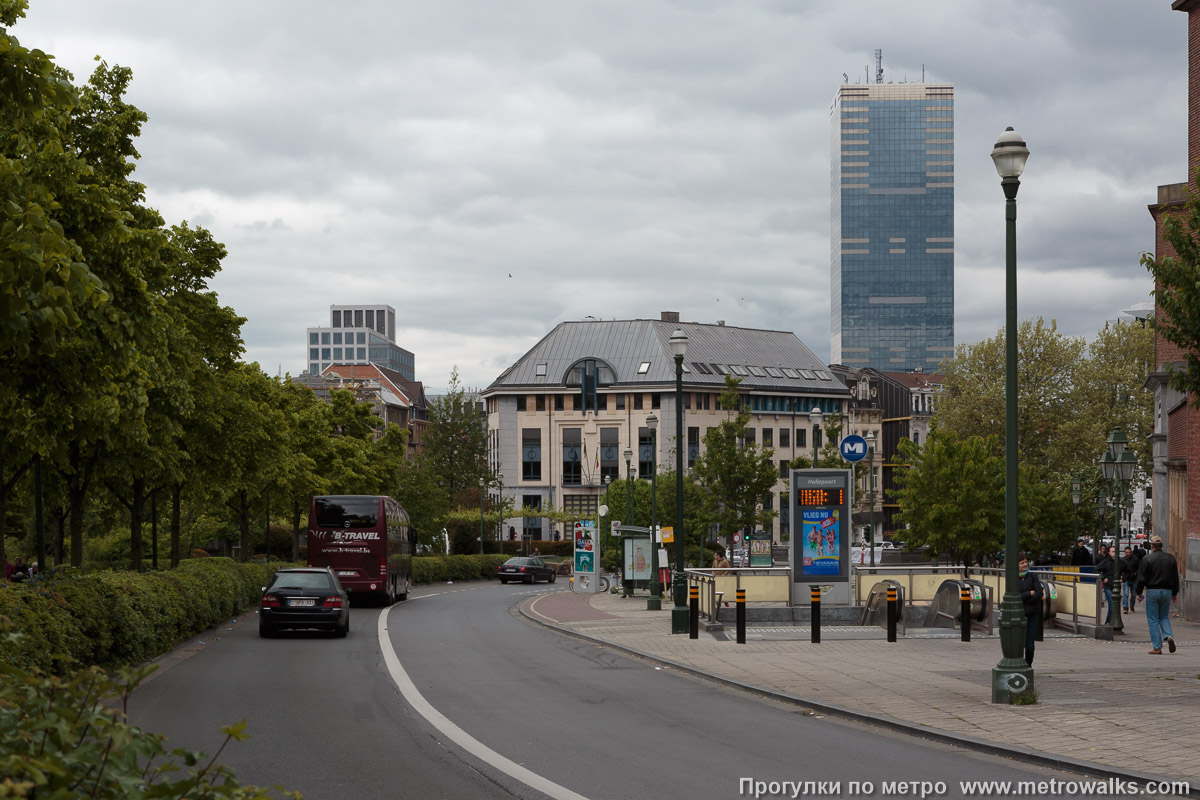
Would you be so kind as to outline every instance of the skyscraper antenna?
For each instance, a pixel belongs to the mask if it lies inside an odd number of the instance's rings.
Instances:
[[[882,49],[875,49],[876,67],[876,84],[883,84]]]

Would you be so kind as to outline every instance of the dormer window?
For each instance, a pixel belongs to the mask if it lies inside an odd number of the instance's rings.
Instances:
[[[547,374],[547,363],[540,363],[536,364],[535,371],[535,375],[538,377],[545,377]]]
[[[647,374],[650,367],[650,361],[646,361],[640,363],[636,374],[643,375]]]

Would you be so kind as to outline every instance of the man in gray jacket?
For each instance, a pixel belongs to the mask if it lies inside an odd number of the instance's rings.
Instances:
[[[1179,576],[1178,565],[1174,556],[1162,550],[1163,544],[1160,536],[1151,536],[1151,553],[1141,560],[1136,587],[1139,601],[1145,597],[1145,613],[1152,644],[1149,654],[1162,654],[1162,645],[1165,640],[1170,653],[1175,653],[1176,647],[1170,622],[1171,603],[1177,598],[1179,590]]]

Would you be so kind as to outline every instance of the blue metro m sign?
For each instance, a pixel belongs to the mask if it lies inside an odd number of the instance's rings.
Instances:
[[[855,434],[851,434],[843,438],[840,443],[839,447],[841,455],[844,461],[851,463],[855,463],[864,459],[867,454],[867,444],[865,439],[861,436]]]

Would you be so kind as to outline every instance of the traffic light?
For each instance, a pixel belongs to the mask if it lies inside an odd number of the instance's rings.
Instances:
[[[871,525],[867,524],[864,529],[866,541],[869,545],[873,543],[873,529]]]

